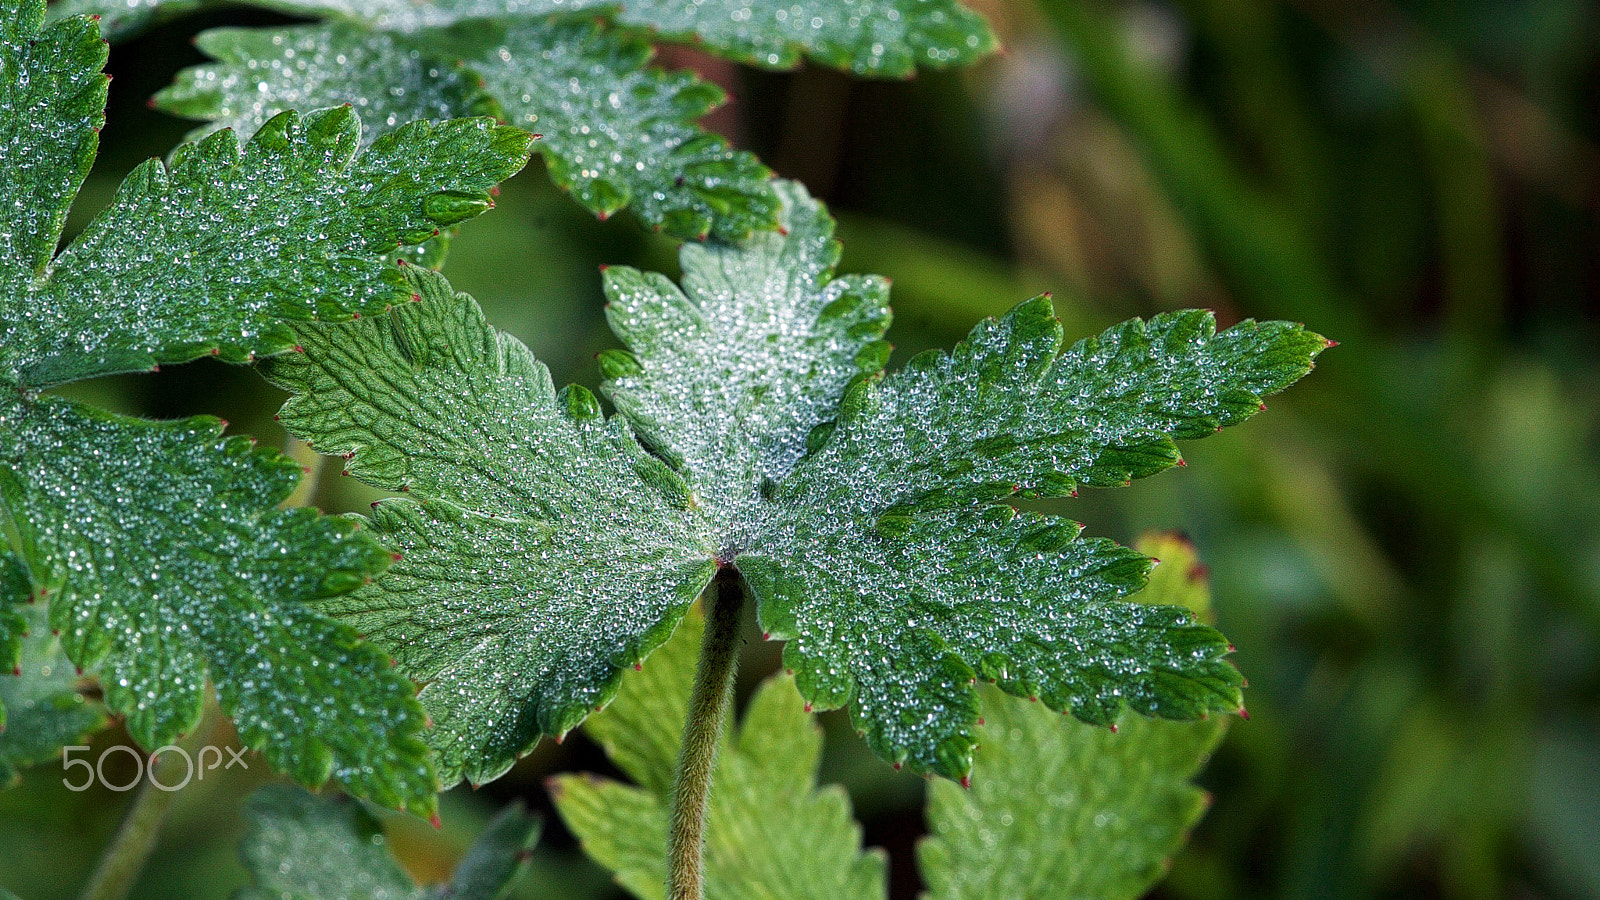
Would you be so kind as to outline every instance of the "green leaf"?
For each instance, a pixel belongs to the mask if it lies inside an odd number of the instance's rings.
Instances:
[[[459,62],[445,62],[427,37],[371,30],[354,21],[336,20],[324,23],[281,28],[221,28],[205,31],[196,37],[196,46],[218,63],[186,69],[153,99],[159,109],[209,123],[190,135],[194,140],[223,127],[249,134],[284,110],[304,110],[351,103],[369,129],[363,139],[369,142],[411,121],[448,119],[460,115],[499,115],[499,108],[483,88],[482,78],[467,71]]]
[[[1184,720],[1239,708],[1242,677],[1225,659],[1227,640],[1177,609],[1140,607],[1119,599],[1142,586],[1149,566],[1143,556],[1104,540],[1079,540],[1082,526],[992,503],[1011,496],[1057,496],[1073,492],[1078,484],[1120,484],[1178,463],[1173,437],[1202,437],[1261,409],[1260,395],[1281,389],[1307,372],[1326,341],[1287,323],[1245,323],[1216,335],[1209,313],[1185,312],[1125,323],[1061,352],[1061,330],[1047,298],[1038,298],[980,326],[952,354],[924,353],[886,380],[860,382],[848,392],[829,440],[774,491],[770,514],[737,562],[756,594],[763,628],[788,641],[784,656],[807,700],[827,709],[853,701],[852,716],[879,754],[917,769],[959,778],[969,771],[978,700],[969,683],[979,677],[1091,723],[1111,724],[1125,704],[1144,714]]]
[[[77,676],[74,666],[64,655],[58,639],[50,633],[43,606],[37,603],[27,610],[26,623],[30,633],[23,643],[17,668],[0,671],[0,789],[14,785],[22,767],[59,758],[62,746],[83,742],[88,735],[106,725],[106,715],[100,704],[90,701],[76,689]]]
[[[36,599],[21,560],[8,550],[21,538],[15,529],[5,530],[12,519],[4,505],[4,499],[0,496],[0,537],[4,538],[7,551],[0,551],[0,673],[20,667],[23,635],[30,630],[26,609],[22,604]],[[5,723],[4,707],[0,704],[0,727]]]
[[[777,896],[793,900],[886,897],[886,858],[881,850],[862,852],[860,827],[852,820],[848,796],[837,786],[818,789],[816,779],[823,734],[804,708],[789,678],[771,678],[756,691],[737,734],[727,736],[714,778],[707,824],[705,864],[707,900],[763,900]],[[668,820],[673,774],[704,620],[697,611],[685,617],[673,639],[652,656],[642,672],[625,677],[616,702],[587,722],[584,729],[603,746],[612,761],[637,783],[638,787],[585,775],[561,775],[551,781],[556,808],[591,857],[616,873],[617,881],[642,900],[658,900],[664,896]]]
[[[27,0],[0,16],[0,170],[8,173],[0,185],[0,209],[6,210],[6,227],[0,229],[0,312],[17,304],[16,291],[47,275],[71,202],[94,162],[110,78],[101,72],[109,53],[90,19],[71,19],[40,30],[45,5],[37,0]],[[0,362],[19,339],[8,327],[0,344]]]
[[[354,316],[410,297],[409,285],[383,260],[401,241],[416,242],[486,206],[488,188],[521,166],[529,150],[526,134],[479,119],[403,128],[359,154],[360,122],[347,108],[275,118],[241,150],[230,133],[175,150],[170,168],[151,160],[125,182],[111,203],[65,251],[54,255],[66,211],[92,162],[105,99],[105,46],[86,17],[44,24],[44,2],[27,0],[0,13],[0,158],[9,176],[0,190],[7,214],[0,267],[0,531],[5,594],[0,601],[0,656],[14,656],[19,622],[9,607],[19,599],[48,599],[50,622],[70,659],[100,676],[108,705],[147,748],[168,744],[196,723],[208,675],[246,742],[307,785],[335,778],[352,791],[394,806],[431,810],[436,789],[410,684],[351,630],[310,611],[304,601],[350,591],[383,567],[389,554],[349,522],[275,508],[301,476],[298,465],[240,439],[223,440],[216,419],[157,424],[104,413],[33,390],[71,379],[186,360],[208,352],[235,361],[293,346],[283,319]]]
[[[686,245],[682,250],[683,290],[662,275],[613,266],[604,273],[611,327],[633,353],[612,352],[600,361],[609,378],[603,389],[649,445],[681,470],[718,528],[727,531],[756,517],[762,481],[784,478],[804,454],[811,430],[836,416],[840,395],[853,379],[879,371],[888,351],[881,338],[889,323],[887,281],[876,277],[832,277],[840,251],[827,210],[797,183],[779,182],[785,234],[755,234],[744,247]]]
[[[50,620],[71,660],[100,676],[107,707],[125,716],[129,733],[147,749],[171,743],[198,723],[208,674],[245,744],[262,750],[273,765],[311,786],[333,777],[352,791],[392,806],[431,811],[435,784],[419,734],[424,721],[408,682],[394,673],[384,652],[358,640],[351,629],[315,614],[305,602],[349,591],[383,568],[389,554],[346,519],[323,517],[308,509],[276,510],[302,476],[299,464],[243,438],[223,438],[221,422],[206,417],[161,424],[117,416],[54,397],[27,399],[0,392],[0,512],[33,596],[48,597]]]
[[[263,368],[269,378],[295,394],[280,415],[285,426],[326,453],[349,455],[348,472],[384,489],[408,491],[412,498],[381,502],[374,511],[374,529],[403,557],[371,587],[319,605],[393,651],[404,672],[428,684],[419,696],[435,724],[429,735],[446,784],[464,777],[477,784],[499,776],[543,734],[562,735],[614,694],[621,667],[640,660],[669,635],[678,617],[712,578],[714,553],[680,478],[640,448],[622,420],[605,420],[593,395],[577,386],[556,394],[547,371],[518,341],[488,328],[477,305],[434,273],[406,267],[420,301],[350,326],[305,324],[297,333],[306,353],[282,356]]]
[[[117,40],[134,35],[147,26],[166,18],[221,5],[224,0],[58,0],[49,4],[47,18],[52,21],[77,16],[98,16],[100,30],[108,40]]]
[[[540,829],[540,820],[527,814],[519,799],[506,806],[488,825],[461,861],[449,882],[436,888],[432,895],[439,900],[496,900],[518,876],[527,858],[527,852],[536,840]]]
[[[212,122],[202,132],[225,125],[248,133],[279,111],[352,103],[379,134],[411,120],[492,113],[543,135],[533,148],[545,158],[554,181],[602,218],[629,207],[647,224],[680,237],[737,239],[775,224],[777,204],[769,184],[770,172],[750,155],[692,123],[725,100],[721,91],[686,72],[666,73],[648,66],[650,44],[591,20],[543,18],[479,20],[454,29],[437,28],[408,33],[375,30],[349,19],[284,29],[221,29],[202,33],[198,44],[219,63],[187,70],[155,99],[166,112]]]
[[[1245,323],[1218,335],[1208,313],[1180,313],[1127,323],[1066,349],[1047,298],[1025,302],[1000,322],[983,323],[953,354],[927,353],[890,378],[867,376],[882,364],[882,284],[867,279],[829,284],[834,252],[825,215],[796,188],[783,187],[791,233],[755,239],[748,247],[687,250],[681,293],[663,278],[622,270],[609,278],[615,327],[635,352],[611,351],[600,360],[619,408],[674,470],[640,453],[619,421],[604,423],[610,453],[630,462],[592,474],[562,418],[540,410],[552,392],[544,374],[494,381],[536,367],[519,345],[509,355],[468,300],[430,302],[382,321],[302,328],[306,357],[282,357],[271,369],[293,394],[285,424],[330,452],[357,454],[349,471],[382,488],[408,484],[429,503],[380,511],[379,526],[405,553],[426,552],[335,610],[397,653],[406,672],[424,681],[485,654],[516,674],[451,685],[434,707],[456,717],[463,708],[517,737],[484,749],[447,728],[447,767],[497,775],[538,732],[523,722],[544,692],[616,677],[613,665],[641,659],[717,566],[735,565],[752,587],[768,634],[790,641],[784,655],[806,700],[825,709],[847,704],[875,750],[895,763],[958,778],[970,770],[979,676],[1091,723],[1112,724],[1123,709],[1182,720],[1239,708],[1242,677],[1225,659],[1227,641],[1181,609],[1128,603],[1150,571],[1146,557],[1106,540],[1081,540],[1079,524],[1015,510],[1007,498],[1070,495],[1079,484],[1121,484],[1179,462],[1173,439],[1199,437],[1258,412],[1261,398],[1305,374],[1327,342],[1289,323]],[[509,635],[544,631],[548,607],[566,610],[562,637],[508,653]],[[525,562],[527,546],[548,538],[576,574],[555,580],[544,557]],[[469,540],[441,504],[485,510]],[[539,726],[558,735],[586,712],[573,702]],[[571,389],[572,405],[597,430],[604,420],[586,391]],[[591,531],[585,538],[561,536],[551,511]],[[589,648],[614,626],[604,664]],[[545,655],[557,651],[570,667],[550,670]],[[639,554],[671,565],[642,566]],[[610,687],[586,694],[602,703]]]
[[[1054,900],[1061,897],[1130,900],[1141,897],[1164,875],[1167,862],[1208,805],[1204,794],[1189,783],[1224,734],[1227,718],[1195,723],[1167,722],[1123,715],[1115,732],[1068,721],[1047,709],[986,689],[983,696],[984,716],[970,790],[943,781],[930,785],[927,814],[931,836],[918,847],[927,900]],[[1190,544],[1164,535],[1139,542],[1138,550],[1162,558],[1148,588],[1131,598],[1145,603],[1182,605],[1205,617],[1210,599]]]
[[[293,787],[272,785],[257,791],[245,805],[249,828],[240,848],[241,859],[253,877],[253,884],[233,895],[238,900],[344,900],[349,897],[376,900],[419,900],[448,897],[452,900],[494,900],[513,882],[522,865],[521,853],[537,837],[538,821],[526,815],[519,802],[507,807],[486,829],[457,870],[451,882],[431,891],[418,887],[391,856],[380,824],[358,803],[339,797],[317,798]]]
[[[399,243],[417,243],[491,205],[486,191],[524,164],[527,135],[480,120],[414,124],[380,139],[358,156],[361,123],[350,108],[335,108],[304,117],[289,112],[268,122],[241,150],[230,131],[175,150],[170,170],[154,159],[134,171],[108,206],[55,261],[30,257],[31,271],[4,266],[0,315],[8,339],[0,353],[0,374],[34,386],[188,360],[210,353],[235,362],[294,346],[284,322],[378,312],[408,296],[403,281],[380,260]],[[31,117],[31,133],[17,137],[18,153],[49,142],[61,126]],[[53,246],[61,216],[56,215],[34,243]],[[5,116],[32,115],[19,103],[8,103]],[[66,187],[55,180],[38,192]],[[72,19],[51,30],[76,27]]]
[[[478,21],[462,27],[482,49],[464,56],[467,66],[485,79],[486,89],[498,99],[509,121],[543,134],[534,147],[545,159],[553,180],[601,218],[628,207],[647,225],[681,238],[735,240],[775,226],[779,203],[771,188],[772,173],[748,152],[733,149],[725,139],[693,123],[727,100],[723,91],[688,71],[665,72],[647,65],[653,51],[644,39],[602,26],[591,19],[568,21],[548,19],[494,25]]]
[[[690,4],[666,0],[469,0],[437,0],[420,3],[410,0],[247,0],[254,5],[300,14],[331,13],[367,21],[381,29],[408,32],[490,17],[538,18],[554,12],[616,11],[617,22],[674,40],[680,40],[738,61],[771,68],[793,68],[803,56],[817,63],[871,77],[905,77],[920,67],[937,68],[971,63],[998,48],[995,36],[983,18],[954,0],[713,0]]]

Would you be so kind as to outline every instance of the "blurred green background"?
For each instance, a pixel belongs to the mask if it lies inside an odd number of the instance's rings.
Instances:
[[[894,278],[897,356],[954,342],[978,319],[1048,289],[1074,338],[1126,317],[1186,306],[1213,307],[1225,324],[1247,317],[1296,319],[1341,342],[1312,375],[1248,425],[1184,448],[1190,467],[1057,507],[1124,542],[1153,527],[1187,530],[1211,568],[1221,625],[1238,646],[1253,720],[1237,724],[1202,779],[1216,801],[1158,895],[1173,898],[1600,898],[1600,7],[1584,0],[1225,0],[986,2],[1007,51],[970,70],[873,84],[825,71],[757,73],[676,49],[663,56],[731,87],[738,99],[709,122],[829,202],[841,220],[845,268]],[[597,265],[621,262],[675,272],[674,247],[622,217],[600,224],[551,188],[537,162],[508,186],[498,210],[465,228],[445,271],[565,380],[595,385],[594,353],[615,344],[602,321]],[[53,765],[0,796],[0,882],[31,900],[71,896],[87,875],[130,795],[66,792]],[[146,110],[145,99],[198,56],[187,41],[204,26],[286,21],[260,12],[226,10],[174,22],[113,50],[112,107],[101,159],[72,219],[79,228],[142,157],[164,154],[189,126]],[[245,878],[233,857],[244,791],[268,774],[258,766],[185,791],[137,897],[222,897]],[[248,370],[202,362],[149,375],[76,384],[68,392],[147,416],[217,413],[266,442],[285,439],[270,419],[281,397]],[[613,772],[586,740],[544,746],[499,783],[446,800],[444,831],[396,818],[393,839],[418,875],[439,878],[497,804],[518,794],[547,811],[541,781],[558,767]],[[891,849],[896,897],[915,897],[921,782],[892,773],[835,721],[824,777],[850,786],[872,842]],[[552,819],[522,897],[620,897]],[[332,469],[318,496],[328,509],[362,509],[372,495]],[[746,681],[776,664],[771,648],[753,649]]]

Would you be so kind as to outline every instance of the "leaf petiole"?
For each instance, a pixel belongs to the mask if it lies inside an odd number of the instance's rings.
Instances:
[[[738,662],[740,624],[749,589],[741,574],[731,566],[722,566],[704,597],[707,620],[682,744],[677,763],[670,820],[667,887],[669,900],[703,900],[703,858],[705,821],[716,759],[728,710]]]

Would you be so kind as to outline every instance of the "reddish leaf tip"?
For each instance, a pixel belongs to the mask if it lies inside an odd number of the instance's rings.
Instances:
[[[1240,718],[1247,721],[1251,718],[1249,713],[1247,709],[1241,706],[1238,711]]]
[[[442,829],[442,822],[438,813],[436,812],[431,815],[429,821],[433,828],[437,830]]]

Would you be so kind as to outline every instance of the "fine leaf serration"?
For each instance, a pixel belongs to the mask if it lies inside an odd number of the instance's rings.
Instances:
[[[681,238],[736,240],[774,225],[777,209],[768,169],[694,121],[725,100],[723,91],[685,72],[665,73],[648,65],[652,48],[646,38],[683,41],[735,60],[769,68],[793,68],[804,58],[866,77],[905,77],[919,68],[968,64],[998,46],[986,21],[954,0],[748,0],[684,3],[673,0],[440,0],[420,3],[409,0],[246,0],[271,9],[326,18],[320,24],[281,29],[222,29],[201,35],[199,44],[217,63],[189,69],[155,99],[158,106],[175,114],[251,131],[277,111],[353,103],[377,131],[416,119],[494,113],[545,135],[538,148],[557,183],[601,218],[630,207],[645,224]],[[112,12],[116,26],[132,30],[161,10],[178,13],[208,0],[145,0],[130,7],[101,0],[67,0],[64,10]]]
[[[576,385],[557,394],[548,372],[521,343],[488,327],[472,298],[454,293],[438,274],[407,266],[419,301],[347,328],[332,324],[300,329],[304,352],[273,359],[262,371],[295,394],[280,414],[281,422],[323,451],[348,456],[347,471],[369,483],[410,496],[377,504],[372,523],[400,556],[381,583],[320,604],[393,652],[406,674],[428,683],[420,695],[435,725],[429,734],[444,781],[484,782],[499,776],[543,734],[562,735],[614,694],[621,666],[640,660],[662,641],[714,573],[713,553],[681,478],[638,446],[622,419],[606,421],[593,394]]]
[[[349,520],[278,508],[302,475],[299,465],[242,437],[223,437],[223,422],[205,417],[164,423],[119,416],[37,391],[60,382],[213,355],[235,362],[293,347],[287,321],[372,314],[411,295],[404,278],[382,260],[401,243],[414,243],[489,208],[488,190],[526,162],[528,136],[482,119],[401,128],[359,154],[361,123],[348,108],[276,118],[242,148],[230,132],[176,150],[169,167],[155,160],[139,168],[78,237],[56,254],[67,209],[94,159],[104,111],[106,46],[89,18],[65,18],[44,27],[45,3],[28,0],[0,14],[0,202],[6,211],[0,278],[0,561],[0,656],[16,655],[16,603],[42,602],[71,662],[99,677],[107,705],[147,749],[171,743],[197,723],[209,677],[244,741],[306,785],[334,778],[355,794],[424,812],[433,808],[436,783],[420,733],[424,721],[409,682],[394,672],[385,653],[305,604],[357,588],[386,565],[390,554]]]
[[[300,15],[323,14],[362,20],[381,30],[410,33],[486,18],[536,19],[555,13],[613,14],[618,23],[693,45],[734,60],[770,68],[792,68],[804,58],[863,76],[904,77],[920,66],[935,68],[969,63],[994,51],[999,43],[983,18],[956,0],[711,0],[692,4],[666,0],[342,0],[241,0],[248,4]],[[55,9],[55,15],[105,13],[111,29],[118,35],[140,28],[160,12],[176,14],[220,2],[216,0],[62,0]]]
[[[1168,861],[1207,806],[1205,794],[1189,781],[1219,742],[1230,720],[1219,716],[1203,722],[1170,722],[1123,714],[1116,731],[1066,721],[1048,709],[986,688],[983,692],[984,718],[969,790],[944,781],[930,785],[927,813],[930,835],[917,849],[927,900],[1056,900],[1063,897],[1132,900],[1144,896],[1163,874]],[[1176,535],[1151,535],[1137,543],[1138,550],[1161,560],[1147,587],[1131,598],[1139,603],[1183,606],[1209,621],[1209,591],[1199,570],[1193,546]]]
[[[202,132],[227,125],[247,132],[280,111],[353,103],[378,133],[412,120],[492,114],[542,135],[535,146],[557,184],[602,218],[631,207],[644,223],[679,237],[737,239],[753,229],[771,228],[777,205],[768,182],[772,174],[748,152],[731,149],[725,140],[696,126],[693,121],[724,101],[723,91],[685,72],[668,73],[646,66],[652,52],[648,42],[588,19],[547,18],[483,20],[414,32],[382,30],[347,18],[285,29],[221,29],[201,34],[198,43],[218,64],[189,69],[155,99],[165,111],[211,122]]]
[[[627,269],[607,271],[614,324],[633,350],[602,359],[622,416],[607,423],[586,391],[569,388],[567,417],[551,415],[553,389],[522,347],[488,329],[471,299],[430,287],[420,307],[398,310],[386,321],[301,328],[307,353],[275,360],[268,374],[293,393],[284,422],[325,450],[355,455],[349,470],[384,488],[408,484],[425,503],[379,508],[378,528],[418,562],[402,564],[350,599],[327,604],[396,652],[409,673],[426,680],[491,656],[511,672],[422,694],[435,719],[453,722],[440,738],[447,774],[500,772],[543,731],[558,735],[611,696],[616,670],[654,647],[717,566],[737,568],[753,588],[763,629],[781,639],[802,696],[822,709],[846,705],[876,751],[895,763],[960,779],[970,771],[979,677],[1092,723],[1111,724],[1122,709],[1182,720],[1240,708],[1242,676],[1225,660],[1227,641],[1182,609],[1127,602],[1150,570],[1145,556],[1102,539],[1081,539],[1079,524],[1016,510],[1007,498],[1071,495],[1079,485],[1119,485],[1179,463],[1173,439],[1202,437],[1259,411],[1262,397],[1299,379],[1329,342],[1292,324],[1246,322],[1218,334],[1208,313],[1187,311],[1124,324],[1066,348],[1047,297],[980,325],[953,353],[924,353],[895,375],[879,378],[887,313],[880,281],[834,279],[827,213],[798,186],[782,186],[790,230],[741,247],[685,248],[683,289]],[[621,420],[627,418],[657,456],[643,455]],[[477,745],[490,753],[474,760],[458,749]],[[556,558],[567,568],[564,581],[551,580]]]

